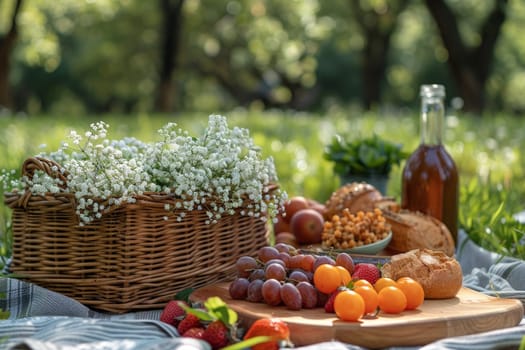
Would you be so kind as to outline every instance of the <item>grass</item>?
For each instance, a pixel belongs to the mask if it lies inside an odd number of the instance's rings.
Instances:
[[[460,224],[474,241],[492,251],[525,259],[525,228],[513,219],[512,214],[525,209],[525,160],[520,153],[525,143],[521,119],[505,115],[494,115],[478,118],[467,116],[448,116],[445,144],[459,167],[461,188],[460,209]],[[387,115],[351,113],[347,110],[337,109],[325,115],[277,111],[263,112],[234,111],[226,113],[230,125],[248,128],[256,143],[261,146],[265,155],[274,157],[281,187],[291,195],[303,195],[324,202],[339,185],[339,180],[332,170],[332,164],[322,157],[323,150],[335,133],[342,133],[352,136],[368,136],[376,134],[396,143],[402,143],[407,151],[414,150],[419,141],[418,130],[419,121],[415,113],[402,114],[396,111]],[[156,140],[156,130],[169,121],[174,122],[196,134],[206,125],[208,116],[192,113],[181,115],[145,115],[123,116],[116,115],[81,117],[62,116],[0,117],[0,169],[19,169],[25,159],[41,151],[40,145],[47,144],[47,151],[57,149],[61,141],[66,140],[68,130],[72,128],[80,132],[86,130],[91,122],[103,120],[110,124],[110,138],[133,136],[145,141]],[[0,204],[0,226],[2,233],[0,255],[6,257],[10,254],[9,209]],[[391,173],[387,194],[399,199],[401,167],[395,167]]]

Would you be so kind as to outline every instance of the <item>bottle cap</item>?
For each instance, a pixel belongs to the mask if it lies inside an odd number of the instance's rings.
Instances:
[[[429,85],[421,85],[420,92],[420,96],[423,97],[441,97],[441,98],[445,97],[445,88],[443,85],[437,84],[431,84]]]

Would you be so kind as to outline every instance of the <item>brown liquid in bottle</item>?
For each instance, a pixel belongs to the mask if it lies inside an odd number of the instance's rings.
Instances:
[[[444,126],[444,104],[445,90],[443,85],[432,84],[434,85],[422,85],[420,90],[421,102],[421,141],[419,146],[407,160],[402,175],[402,195],[401,206],[405,209],[421,212],[432,216],[444,223],[452,234],[455,243],[457,244],[459,188],[457,168],[452,158],[446,150],[442,142],[442,134]]]
[[[429,145],[421,144],[412,155],[408,158],[403,172],[402,185],[402,207],[414,211],[419,211],[432,216],[443,222],[447,226],[453,237],[457,243],[458,214],[458,173],[454,162],[452,158],[445,149],[443,145]]]

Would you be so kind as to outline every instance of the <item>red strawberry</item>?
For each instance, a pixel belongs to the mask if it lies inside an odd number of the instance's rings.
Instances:
[[[228,345],[229,341],[229,330],[222,321],[217,320],[210,323],[206,328],[203,335],[203,339],[208,342],[211,346],[213,350],[220,349]]]
[[[183,334],[182,335],[183,337],[187,337],[199,339],[203,339],[203,334],[204,336],[205,329],[201,327],[195,327],[189,329]]]
[[[380,271],[376,265],[369,263],[360,263],[355,266],[352,276],[353,280],[360,279],[365,279],[373,285],[379,279],[381,274]]]
[[[202,327],[202,325],[198,317],[193,314],[189,313],[181,320],[181,321],[178,326],[177,329],[180,335],[184,334],[186,331],[192,328],[197,328]]]
[[[272,340],[252,346],[251,350],[278,350],[281,348],[279,343],[284,342],[287,346],[292,345],[289,340],[290,334],[290,330],[287,324],[281,320],[276,318],[263,318],[255,321],[250,327],[244,336],[244,340],[246,340],[258,336],[269,336],[273,338]]]
[[[185,311],[178,305],[179,301],[177,300],[172,300],[167,303],[162,312],[160,316],[160,321],[164,322],[173,326],[177,327],[180,321],[183,317],[185,315]]]
[[[342,289],[337,289],[330,294],[329,297],[324,306],[325,312],[330,313],[335,313],[334,306],[334,302],[335,298],[337,295],[341,290]]]

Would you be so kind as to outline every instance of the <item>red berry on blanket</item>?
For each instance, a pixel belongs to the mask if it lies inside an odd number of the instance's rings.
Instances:
[[[182,336],[185,337],[195,338],[198,339],[203,339],[203,334],[204,336],[205,329],[200,327],[194,327],[196,328],[191,328],[185,332]]]
[[[178,331],[180,335],[184,334],[186,331],[192,328],[197,328],[202,327],[202,325],[198,317],[193,314],[189,313],[182,320],[179,324],[177,328]]]
[[[184,316],[186,314],[183,308],[177,303],[181,302],[177,300],[172,300],[167,303],[162,312],[160,316],[160,321],[164,322],[173,326],[177,327],[180,321]]]
[[[355,265],[354,270],[352,276],[353,280],[364,279],[370,282],[373,286],[377,280],[382,276],[379,269],[376,265],[369,263],[360,263]]]
[[[206,328],[203,335],[203,339],[208,342],[211,346],[213,350],[220,349],[228,345],[229,341],[229,331],[222,321],[217,320],[210,323]]]

